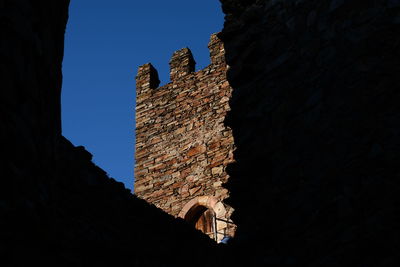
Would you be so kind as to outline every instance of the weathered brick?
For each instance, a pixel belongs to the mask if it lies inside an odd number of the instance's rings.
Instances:
[[[228,180],[228,175],[224,170],[226,165],[233,161],[233,138],[231,130],[224,126],[224,120],[229,107],[229,101],[232,91],[226,78],[227,67],[224,60],[222,44],[216,35],[212,35],[209,46],[212,64],[204,69],[194,73],[194,60],[190,51],[186,48],[175,52],[170,62],[171,70],[171,82],[159,88],[148,89],[156,83],[154,70],[147,64],[140,67],[137,79],[137,98],[136,121],[136,181],[135,192],[139,197],[149,201],[173,216],[177,216],[184,206],[188,202],[196,196],[212,196],[222,202],[228,195],[227,190],[222,187],[222,181]],[[229,206],[225,206],[227,210],[232,210]],[[140,182],[144,178],[146,182]]]

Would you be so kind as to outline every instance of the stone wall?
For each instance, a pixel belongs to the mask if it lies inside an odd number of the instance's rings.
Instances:
[[[400,77],[398,73],[400,66],[400,2],[389,0],[375,1],[361,0],[313,0],[291,1],[249,0],[245,1],[221,0],[226,19],[222,37],[226,51],[226,59],[229,66],[228,79],[234,89],[226,122],[232,129],[237,148],[234,153],[235,163],[228,166],[229,179],[227,187],[230,191],[229,203],[236,209],[232,219],[239,225],[234,246],[237,250],[234,255],[248,253],[243,258],[243,264],[258,266],[289,264],[296,266],[396,266],[400,260],[398,252],[399,248],[400,180],[400,105]]]
[[[228,79],[233,89],[229,112],[225,120],[231,128],[235,140],[234,163],[228,164],[230,201],[235,209],[234,220],[239,226],[233,242],[219,251],[214,243],[183,222],[138,199],[91,162],[91,155],[82,147],[75,147],[61,136],[59,96],[61,85],[61,65],[68,1],[24,0],[2,0],[0,4],[0,76],[1,80],[0,101],[1,172],[0,187],[0,266],[215,266],[263,266],[283,264],[297,266],[397,266],[399,261],[399,230],[400,124],[399,89],[400,79],[399,28],[400,4],[394,0],[302,1],[222,0],[226,21],[222,36],[229,66]],[[157,79],[148,79],[149,89],[158,87]],[[189,60],[184,71],[191,72],[193,68]],[[150,67],[146,70],[151,77],[156,73]]]
[[[212,35],[209,45],[211,61],[209,66],[195,73],[195,62],[189,48],[184,48],[174,53],[170,62],[171,69],[170,74],[171,82],[157,89],[159,82],[157,72],[150,63],[140,67],[136,79],[137,96],[136,107],[136,141],[135,194],[174,216],[184,217],[186,213],[191,207],[185,205],[195,199],[199,200],[195,203],[208,201],[200,201],[200,197],[212,197],[213,201],[218,203],[228,196],[228,191],[221,185],[229,179],[224,167],[233,161],[233,150],[234,146],[231,130],[223,124],[224,119],[229,108],[228,101],[231,95],[231,88],[226,79],[226,66],[224,58],[224,48],[217,35]],[[217,215],[223,219],[228,220],[232,212],[231,208],[220,203],[217,208],[213,203],[214,208],[219,210]],[[226,224],[221,222],[219,228],[226,228]]]
[[[60,101],[61,81],[61,66],[63,55],[64,35],[68,13],[68,0],[51,1],[43,0],[0,0],[0,7],[0,138],[1,142],[0,215],[0,266],[188,266],[204,266],[201,261],[193,261],[206,255],[212,265],[219,265],[215,253],[215,243],[180,219],[176,219],[132,195],[122,184],[107,176],[105,172],[93,163],[91,154],[81,146],[75,147],[61,135]]]

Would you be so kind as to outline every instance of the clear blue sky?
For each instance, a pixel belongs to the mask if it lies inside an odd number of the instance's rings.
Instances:
[[[63,134],[75,145],[82,145],[94,155],[94,162],[115,179],[124,183],[127,188],[133,189],[134,137],[135,76],[138,66],[150,62],[157,68],[162,85],[169,82],[169,59],[174,51],[188,46],[193,52],[197,65],[197,70],[209,65],[209,54],[207,46],[210,35],[221,30],[223,25],[223,15],[218,0],[187,1],[179,0],[138,1],[126,0],[71,0],[70,16],[67,28],[63,69],[62,110]]]

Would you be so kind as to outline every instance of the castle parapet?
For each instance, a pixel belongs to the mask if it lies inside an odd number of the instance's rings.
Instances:
[[[158,87],[160,83],[157,70],[150,64],[152,63],[148,63],[139,67],[137,76],[136,77],[136,89],[137,95],[140,95]]]
[[[170,215],[182,218],[218,242],[234,235],[236,227],[230,219],[233,209],[222,202],[230,195],[228,191],[222,186],[227,182],[229,177],[226,168],[233,160],[234,143],[231,130],[224,125],[224,119],[229,109],[229,100],[233,91],[226,77],[227,65],[225,64],[223,44],[216,33],[210,37],[209,47],[211,63],[201,70],[195,72],[195,61],[191,52],[187,47],[173,53],[170,63],[170,74],[171,82],[157,88],[159,82],[157,72],[149,63],[140,67],[137,79],[136,117],[135,186],[135,195],[162,209]]]
[[[170,80],[172,81],[177,80],[182,77],[190,73],[194,72],[196,63],[193,57],[191,50],[188,48],[182,48],[174,53],[170,61]]]
[[[211,64],[216,65],[225,64],[225,52],[223,43],[219,37],[218,38],[218,34],[212,34],[210,38],[210,42],[209,42],[208,46],[210,53]]]

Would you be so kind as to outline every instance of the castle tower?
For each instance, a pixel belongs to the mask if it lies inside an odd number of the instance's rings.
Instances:
[[[195,61],[189,48],[184,48],[175,52],[170,61],[170,74],[171,82],[158,88],[159,81],[157,72],[151,64],[146,64],[140,67],[136,79],[136,151],[135,182],[134,191],[137,196],[153,204],[176,217],[181,217],[214,239],[219,242],[226,236],[233,236],[236,227],[230,219],[233,209],[222,202],[228,197],[228,192],[222,185],[227,181],[228,176],[225,170],[226,166],[233,161],[233,152],[234,146],[232,133],[230,129],[224,126],[223,122],[229,107],[228,101],[232,90],[226,78],[227,67],[225,62],[223,44],[215,33],[211,38],[209,45],[211,61],[211,65],[195,73]]]

